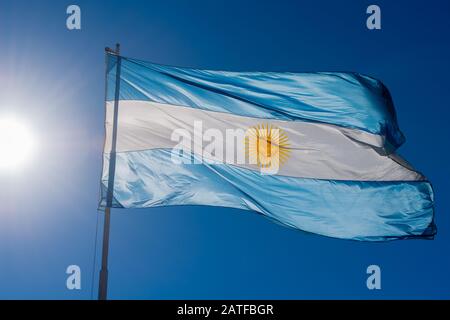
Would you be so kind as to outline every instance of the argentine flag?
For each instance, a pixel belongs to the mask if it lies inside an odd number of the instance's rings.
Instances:
[[[410,238],[431,238],[435,235],[433,190],[429,181],[395,152],[405,140],[398,126],[392,100],[386,87],[379,81],[361,74],[329,72],[306,73],[232,72],[189,69],[155,64],[107,53],[105,141],[100,208],[143,208],[178,205],[201,205],[229,207],[255,211],[281,224],[308,232],[336,238],[370,241],[380,241]]]

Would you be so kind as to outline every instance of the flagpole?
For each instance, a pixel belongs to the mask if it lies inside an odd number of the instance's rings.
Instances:
[[[98,300],[107,300],[108,270],[109,240],[110,228],[111,210],[113,199],[114,178],[115,174],[116,154],[117,130],[118,110],[120,86],[121,59],[120,54],[120,44],[116,44],[115,51],[109,48],[105,48],[106,54],[111,53],[117,57],[116,68],[115,91],[113,120],[112,137],[112,143],[109,163],[108,186],[106,204],[104,215],[103,240],[102,247],[102,262],[99,279]]]
[[[110,208],[105,208],[104,217],[103,239],[102,254],[102,266],[100,272],[99,283],[98,300],[106,300],[107,298],[108,271],[107,267],[108,265],[109,243],[110,219]]]

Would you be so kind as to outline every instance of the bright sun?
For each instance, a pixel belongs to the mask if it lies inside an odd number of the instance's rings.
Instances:
[[[13,169],[18,169],[24,166],[24,165],[31,157],[34,147],[34,141],[33,136],[27,127],[22,123],[16,119],[12,118],[6,118],[0,117],[0,169],[4,170]]]

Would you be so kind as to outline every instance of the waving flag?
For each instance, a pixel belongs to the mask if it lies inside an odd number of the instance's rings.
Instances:
[[[281,224],[309,232],[337,238],[371,241],[378,241],[408,238],[431,238],[435,235],[433,190],[428,180],[394,152],[405,140],[399,129],[391,97],[382,83],[370,77],[355,73],[293,73],[209,71],[165,66],[108,54],[104,161],[101,207],[126,208],[142,208],[176,205],[205,205],[230,207],[255,211]]]

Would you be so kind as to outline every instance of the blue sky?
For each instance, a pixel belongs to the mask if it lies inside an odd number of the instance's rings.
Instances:
[[[5,0],[0,3],[0,115],[13,114],[28,123],[38,142],[38,147],[29,164],[18,172],[0,172],[0,298],[87,299],[91,296],[103,138],[104,48],[120,41],[124,55],[159,63],[207,69],[275,71],[357,71],[383,80],[393,95],[401,128],[408,140],[399,152],[429,178],[435,188],[438,235],[434,241],[413,240],[384,243],[362,243],[325,238],[285,228],[251,212],[213,207],[171,207],[140,210],[112,211],[109,294],[111,298],[285,298],[449,298],[450,279],[448,245],[450,238],[449,158],[450,112],[447,99],[450,47],[450,5],[448,1],[375,1],[382,9],[382,31],[368,31],[365,26],[367,1],[72,1],[39,1]],[[66,7],[78,3],[82,12],[82,30],[70,31],[65,28]],[[380,265],[382,272],[382,291],[369,291],[366,287],[366,267],[371,264]],[[82,290],[66,290],[66,266],[78,264],[82,271]],[[100,253],[97,249],[93,296],[96,297]]]

